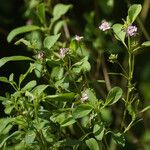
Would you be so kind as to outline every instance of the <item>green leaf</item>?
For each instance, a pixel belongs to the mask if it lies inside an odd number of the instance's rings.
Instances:
[[[55,24],[54,29],[54,34],[58,34],[65,22],[66,21],[63,20],[59,21]]]
[[[28,57],[24,56],[12,56],[8,57],[4,57],[0,59],[0,67],[1,67],[7,63],[7,62],[14,61],[22,61],[27,60],[34,61],[34,60]]]
[[[49,49],[56,43],[59,38],[61,34],[56,34],[58,35],[47,36],[44,40],[44,47],[48,49]]]
[[[14,132],[5,138],[0,144],[0,148],[1,150],[3,146],[8,139],[14,136],[19,135],[21,131],[16,131]]]
[[[72,117],[70,117],[66,119],[61,123],[61,127],[65,127],[73,124],[76,122],[74,118]]]
[[[94,94],[93,90],[89,89],[86,89],[85,92],[88,96],[88,98],[89,104],[90,104],[94,107],[98,106],[97,105],[98,99],[96,97],[95,92]]]
[[[121,24],[114,24],[113,27],[112,27],[115,34],[116,39],[120,40],[123,44],[126,48],[127,47],[125,43],[125,37],[126,33],[123,29],[123,25]]]
[[[88,57],[86,57],[83,62],[82,67],[82,71],[85,72],[89,72],[91,70],[91,66],[89,62],[88,61]]]
[[[9,77],[9,81],[12,82],[14,79],[14,74],[12,72]]]
[[[114,133],[112,134],[112,138],[113,138],[115,142],[123,147],[125,146],[125,140],[124,135],[118,132],[119,133]]]
[[[1,118],[0,121],[0,134],[2,134],[4,129],[13,121],[13,118]]]
[[[43,68],[43,65],[39,63],[35,62],[34,65],[35,69],[34,70],[35,74],[39,79],[41,77]]]
[[[133,104],[129,104],[127,108],[128,111],[132,118],[132,120],[133,122],[136,118],[136,112],[133,106],[131,105]]]
[[[87,146],[88,146],[90,150],[100,150],[99,147],[98,143],[97,142],[94,138],[91,138],[85,141]]]
[[[75,93],[65,93],[61,94],[49,95],[45,97],[46,101],[69,101],[74,99],[75,95]]]
[[[132,4],[128,10],[127,22],[129,25],[133,23],[141,11],[142,7],[140,4],[134,4],[133,6]]]
[[[82,104],[78,106],[73,112],[73,117],[76,119],[81,118],[89,114],[93,109],[93,107],[91,105],[87,104]]]
[[[25,90],[30,90],[34,87],[35,87],[37,83],[36,80],[33,80],[31,81],[25,85],[22,89],[22,90],[27,91]]]
[[[7,101],[8,99],[6,97],[0,96],[0,101]]]
[[[44,93],[44,90],[50,85],[39,85],[35,87],[32,91],[32,92],[35,96],[40,95],[43,91]]]
[[[32,144],[33,143],[36,136],[35,132],[31,130],[29,132],[28,130],[25,136],[25,142],[28,144]]]
[[[76,74],[82,73],[81,72],[81,71],[85,72],[89,72],[91,68],[91,66],[89,62],[88,61],[88,56],[85,57],[80,61],[74,64],[73,63],[73,67],[72,72]]]
[[[113,119],[112,114],[112,113],[109,108],[104,108],[100,110],[101,118],[102,121],[108,123],[106,124],[110,124],[112,121],[112,117]]]
[[[33,25],[27,25],[25,26],[19,27],[12,30],[7,37],[7,41],[10,42],[12,41],[14,37],[20,34],[32,31],[37,30],[41,29],[40,28],[40,27]]]
[[[96,139],[101,141],[104,135],[105,129],[104,125],[103,124],[102,122],[99,126],[99,124],[95,124],[93,129],[93,133]]]
[[[42,3],[38,5],[37,10],[38,15],[40,20],[40,22],[44,24],[45,22],[45,5],[46,4]]]
[[[140,45],[143,47],[150,47],[150,41],[147,41],[143,43]]]
[[[53,14],[52,12],[53,16],[53,21],[55,21],[59,19],[60,19],[60,17],[66,13],[67,13],[67,12],[71,7],[72,9],[72,5],[67,5],[59,3],[60,4],[55,5],[54,9],[53,10]]]
[[[28,41],[23,38],[22,38],[14,43],[17,45],[20,45],[18,44],[22,43],[28,47],[29,48],[33,48],[33,47],[30,42],[31,41]]]
[[[0,77],[0,81],[6,83],[10,83],[9,80],[5,77]]]
[[[58,67],[54,67],[52,70],[51,74],[51,78],[56,80],[57,81],[62,79],[63,77],[64,72],[64,68],[63,67],[57,66]]]
[[[108,105],[112,105],[118,101],[121,97],[123,92],[121,88],[119,87],[115,87],[111,89],[108,94],[104,105],[107,106]]]

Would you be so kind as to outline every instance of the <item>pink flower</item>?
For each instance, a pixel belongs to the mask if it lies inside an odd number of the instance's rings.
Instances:
[[[129,25],[126,32],[127,36],[135,36],[137,33],[137,27],[135,26],[130,25],[130,27]]]
[[[60,57],[62,60],[65,56],[65,55],[69,50],[69,48],[60,48]]]
[[[28,20],[27,20],[26,24],[28,25],[32,25],[33,23],[34,22],[30,19]]]
[[[110,29],[111,28],[108,22],[104,21],[103,21],[101,25],[99,27],[100,30],[105,31]]]
[[[83,39],[83,36],[81,36],[75,35],[75,40],[77,41],[81,41],[79,40]]]

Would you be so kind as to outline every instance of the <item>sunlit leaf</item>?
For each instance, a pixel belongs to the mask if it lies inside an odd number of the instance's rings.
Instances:
[[[0,80],[1,82],[10,83],[8,79],[5,77],[0,77]]]
[[[14,61],[22,61],[27,60],[34,61],[34,60],[28,57],[24,56],[12,56],[8,57],[4,57],[0,59],[0,67],[1,67],[7,63],[7,62]]]
[[[59,38],[61,34],[59,34],[55,35],[47,36],[44,40],[44,47],[48,49],[49,49],[56,43]]]
[[[143,47],[150,47],[150,41],[147,41],[143,43],[140,45]]]
[[[115,37],[122,42],[125,47],[127,47],[125,43],[125,38],[126,32],[124,31],[123,26],[122,24],[114,24],[113,27],[112,27],[115,34]]]
[[[96,139],[101,141],[104,135],[104,133],[105,129],[103,124],[102,122],[99,126],[99,124],[95,124],[93,129],[93,133]]]
[[[91,138],[85,141],[90,150],[100,150],[99,147],[98,143],[97,142],[94,138]]]
[[[115,142],[123,147],[125,146],[125,140],[124,135],[118,132],[119,133],[114,133],[112,134],[112,138],[113,138]]]
[[[65,22],[64,20],[61,20],[57,22],[54,27],[54,34],[58,34],[61,29],[63,26]]]
[[[98,99],[97,99],[95,94],[92,89],[86,89],[85,92],[88,96],[88,100],[90,104],[94,107],[98,106],[97,105]]]
[[[73,124],[76,122],[74,118],[72,117],[70,117],[68,118],[61,123],[61,127],[65,127]]]
[[[32,91],[32,92],[35,96],[40,95],[43,91],[44,93],[44,90],[50,85],[39,85],[35,87]]]
[[[118,101],[121,97],[123,92],[121,88],[119,87],[115,87],[111,89],[108,94],[104,105],[112,105]]]
[[[128,10],[127,22],[129,25],[133,23],[141,11],[142,7],[140,4],[133,4],[133,6],[132,4]]]
[[[72,5],[67,5],[59,3],[60,4],[55,5],[54,9],[53,10],[53,14],[52,12],[53,16],[53,21],[55,21],[59,19],[60,17],[66,13],[67,13],[67,12],[71,7],[72,9]]]
[[[69,101],[74,99],[75,95],[76,94],[71,92],[69,93],[57,94],[53,95],[49,95],[45,97],[45,100],[48,101]]]
[[[87,104],[82,104],[78,106],[73,112],[73,116],[75,119],[84,117],[85,116],[89,114],[93,109],[93,107],[91,105]]]
[[[27,91],[25,90],[29,90],[36,86],[37,83],[36,80],[33,80],[31,81],[25,85],[22,89],[22,90]]]
[[[42,3],[38,5],[37,10],[38,15],[41,22],[41,23],[45,23],[45,5],[46,4]]]
[[[41,29],[40,28],[40,27],[33,25],[27,25],[25,26],[19,27],[12,30],[7,37],[7,41],[10,42],[12,41],[14,37],[20,34],[32,31],[37,30]]]

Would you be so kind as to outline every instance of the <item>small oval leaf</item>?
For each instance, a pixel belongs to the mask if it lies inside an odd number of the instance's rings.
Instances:
[[[91,105],[87,104],[82,104],[78,106],[73,112],[73,117],[76,119],[81,118],[87,115],[92,111],[93,107]]]
[[[115,87],[111,89],[108,94],[104,105],[107,106],[108,105],[112,105],[118,101],[121,97],[123,92],[121,88],[119,87]]]
[[[58,35],[47,36],[44,40],[44,47],[48,49],[50,49],[57,41],[61,34],[56,34]]]
[[[140,4],[134,4],[133,6],[132,4],[128,10],[127,22],[129,25],[133,23],[141,11],[142,7]]]
[[[60,17],[66,13],[67,13],[67,11],[73,6],[71,5],[67,5],[59,3],[60,4],[55,5],[54,9],[53,10],[53,21],[55,21],[59,19]]]
[[[98,143],[97,142],[94,138],[91,138],[85,141],[90,150],[100,150],[99,147]]]

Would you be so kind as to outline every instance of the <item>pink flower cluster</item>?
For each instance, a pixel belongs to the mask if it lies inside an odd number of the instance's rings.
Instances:
[[[103,21],[101,25],[99,27],[100,30],[105,31],[110,29],[111,28],[109,23],[105,21]]]
[[[69,51],[69,48],[60,48],[60,58],[63,59],[68,51]]]
[[[130,25],[130,27],[129,25],[126,31],[127,36],[135,36],[137,33],[137,27],[135,26]]]

